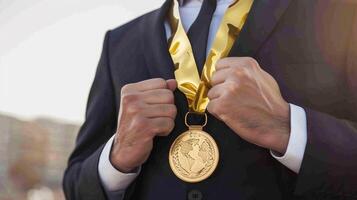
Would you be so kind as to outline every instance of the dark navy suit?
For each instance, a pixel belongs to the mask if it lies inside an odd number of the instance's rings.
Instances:
[[[284,99],[305,109],[307,118],[307,144],[299,175],[294,173],[270,156],[269,150],[258,147],[243,140],[222,122],[210,115],[205,129],[214,137],[220,149],[220,160],[217,170],[208,180],[193,184],[182,182],[171,171],[168,161],[169,148],[175,138],[186,129],[183,118],[187,108],[186,100],[181,92],[175,90],[175,102],[178,108],[175,128],[169,136],[155,139],[152,153],[137,179],[127,189],[125,199],[136,200],[180,200],[187,199],[187,193],[193,190],[199,191],[205,200],[222,199],[235,199],[239,200],[256,199],[272,200],[287,199],[357,199],[357,3],[353,0],[256,0],[240,35],[230,52],[230,56],[249,56],[255,58],[264,70],[271,74],[278,82]],[[98,175],[98,162],[103,146],[116,130],[121,88],[126,84],[159,77],[167,79],[174,78],[174,67],[168,51],[168,46],[165,34],[164,23],[170,2],[169,0],[162,7],[106,33],[103,51],[89,97],[85,121],[79,133],[75,149],[70,158],[63,182],[66,199],[105,200],[105,194]]]

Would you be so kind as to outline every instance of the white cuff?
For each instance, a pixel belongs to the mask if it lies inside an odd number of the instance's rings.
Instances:
[[[133,182],[140,172],[140,168],[137,173],[123,173],[119,171],[113,166],[112,165],[109,158],[111,150],[111,149],[115,135],[114,135],[109,139],[100,155],[98,167],[99,176],[103,185],[105,190],[108,192],[115,192],[120,190],[124,190]]]
[[[288,168],[296,173],[300,173],[299,172],[304,155],[307,141],[307,123],[305,110],[302,108],[293,104],[290,104],[290,127],[291,129],[290,136],[286,152],[283,156],[278,156],[272,151],[270,151],[271,155],[277,160]]]

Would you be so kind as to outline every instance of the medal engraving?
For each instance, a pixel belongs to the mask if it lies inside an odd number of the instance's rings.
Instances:
[[[176,176],[182,180],[188,182],[192,183],[201,181],[209,177],[213,173],[217,166],[219,158],[219,154],[217,145],[212,137],[207,133],[201,130],[197,129],[191,129],[178,136],[170,148],[169,157],[169,161],[171,168]]]

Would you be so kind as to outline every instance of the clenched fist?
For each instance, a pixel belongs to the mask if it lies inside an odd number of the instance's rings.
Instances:
[[[174,98],[173,91],[176,87],[176,80],[166,80],[158,78],[125,85],[121,91],[121,104],[118,119],[118,126],[113,145],[110,157],[111,163],[119,170],[123,172],[129,172],[141,165],[146,161],[149,156],[153,146],[153,138],[156,136],[166,136],[171,132],[174,127],[174,121],[177,111],[174,102]]]
[[[277,83],[272,76],[260,68],[259,64],[252,58],[241,57],[232,57],[222,59],[216,63],[216,71],[213,75],[211,80],[212,86],[208,93],[209,103],[207,109],[210,113],[224,122],[243,139],[259,146],[270,149],[283,154],[285,153],[288,143],[290,131],[290,121],[289,104],[282,98],[279,87]]]

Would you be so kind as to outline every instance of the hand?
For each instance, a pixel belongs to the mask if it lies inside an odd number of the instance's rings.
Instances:
[[[166,80],[158,78],[125,85],[121,91],[121,104],[118,119],[118,126],[113,145],[110,157],[111,162],[120,172],[128,173],[145,162],[149,156],[153,146],[153,138],[156,136],[167,136],[172,130],[174,126],[174,121],[177,112],[174,100],[173,90],[175,90],[177,84],[175,80]]]
[[[287,147],[290,134],[290,116],[289,105],[282,97],[277,83],[272,76],[260,68],[259,64],[252,58],[243,57],[232,57],[219,60],[216,65],[216,71],[213,75],[211,80],[212,86],[208,93],[208,97],[210,101],[208,105],[207,110],[216,117],[224,122],[242,138],[249,142],[275,151],[284,154]]]

